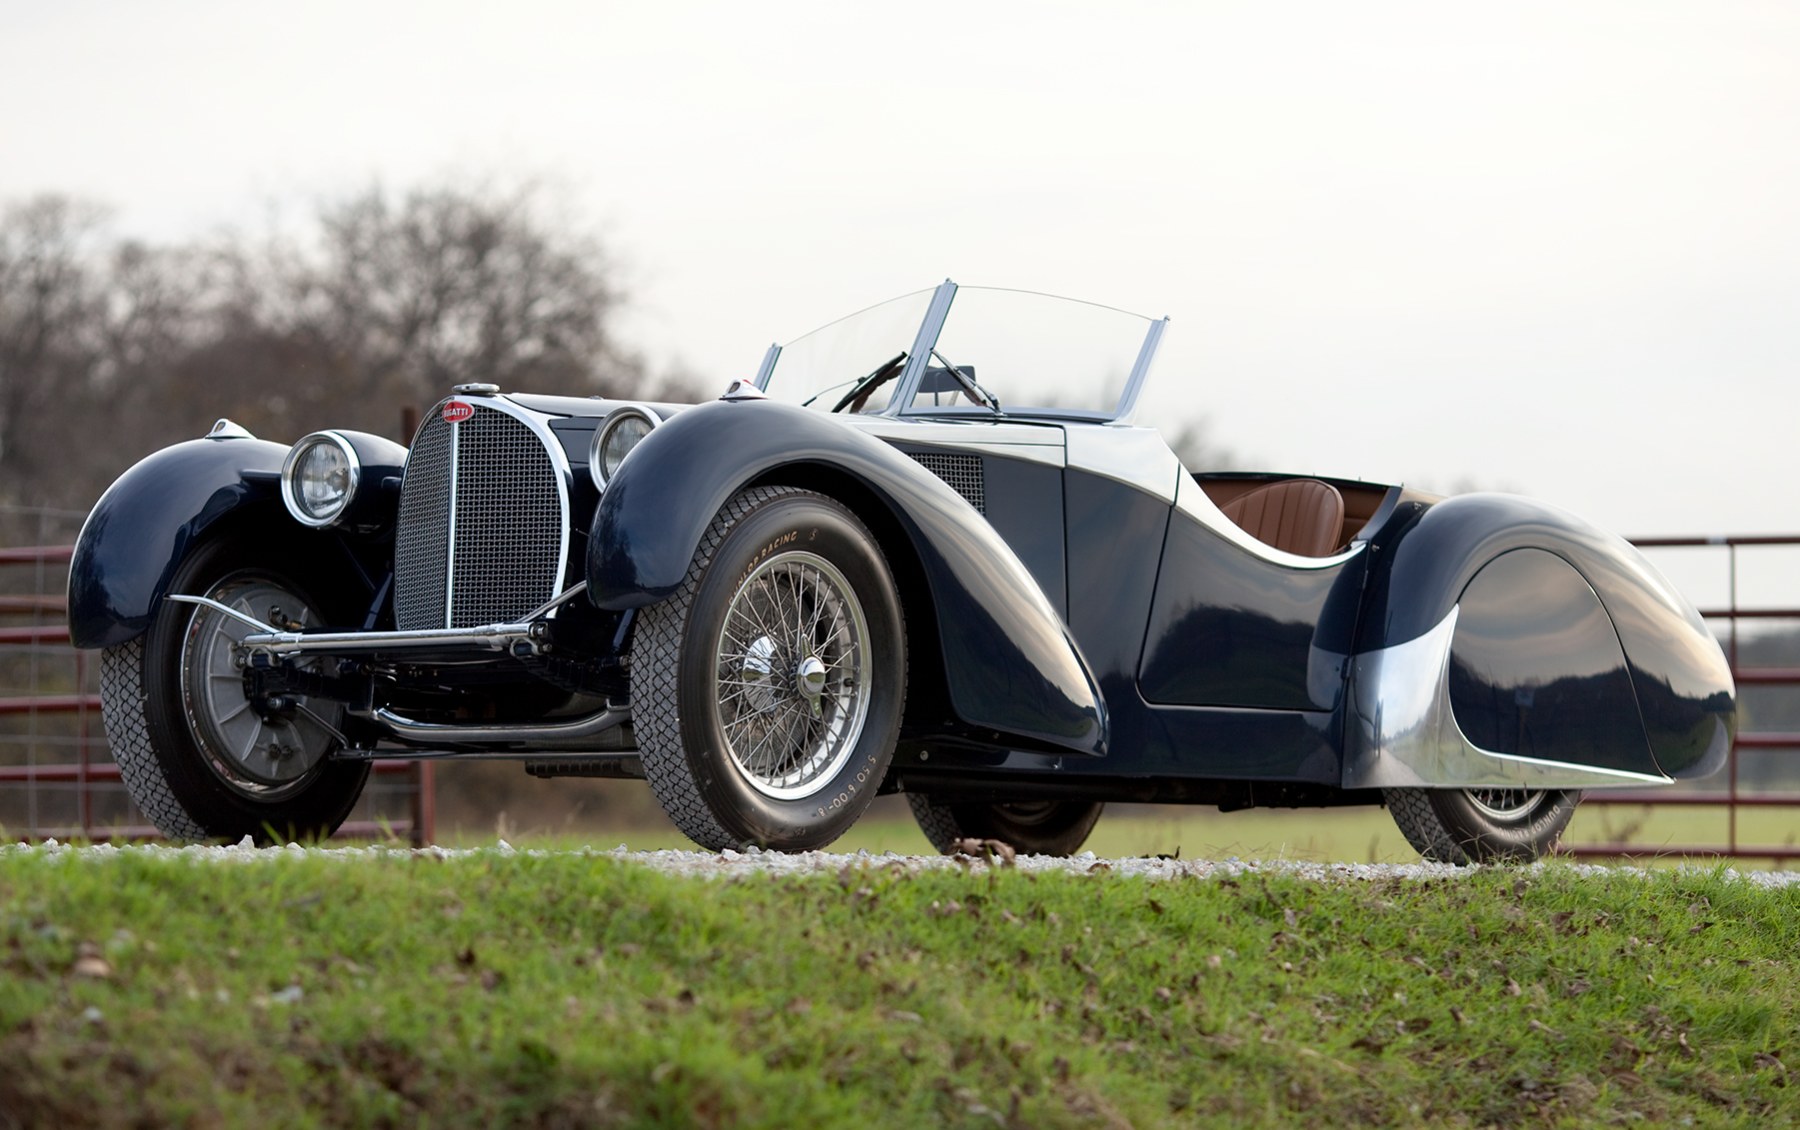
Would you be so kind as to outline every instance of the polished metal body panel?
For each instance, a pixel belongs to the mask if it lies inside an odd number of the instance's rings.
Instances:
[[[663,599],[682,582],[704,529],[731,495],[753,483],[792,481],[796,467],[847,475],[877,498],[903,531],[909,544],[883,550],[914,552],[927,579],[943,652],[941,660],[956,714],[966,723],[1028,742],[1091,755],[1105,752],[1105,705],[1074,640],[1028,570],[988,523],[948,486],[893,447],[823,415],[771,401],[717,402],[690,409],[649,434],[621,467],[600,500],[588,549],[586,577],[594,603],[607,610],[638,607]]]
[[[1551,505],[1515,496],[1479,493],[1404,505],[1378,538],[1383,566],[1371,570],[1357,651],[1367,654],[1409,643],[1439,628],[1481,570],[1508,552],[1524,549],[1544,550],[1566,562],[1593,591],[1616,632],[1652,759],[1642,770],[1679,778],[1704,775],[1721,766],[1735,730],[1735,686],[1722,652],[1695,610],[1631,544]],[[1518,644],[1551,678],[1568,670],[1566,657],[1586,648],[1555,632],[1545,631]],[[1353,740],[1347,758],[1351,763],[1368,752]]]

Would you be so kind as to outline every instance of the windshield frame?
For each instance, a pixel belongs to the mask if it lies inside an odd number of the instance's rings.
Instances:
[[[1045,417],[1103,423],[1130,423],[1169,322],[1168,317],[1150,318],[1121,310],[1116,312],[1143,319],[1148,325],[1118,401],[1110,413],[1090,410],[1037,408],[1028,405],[1016,412],[1003,402],[1000,413],[976,406],[941,407],[913,405],[913,400],[931,362],[931,355],[945,326],[959,287],[953,280],[945,279],[934,291],[888,403],[878,412],[869,415],[893,417],[970,418]],[[784,347],[775,342],[765,354],[754,383],[758,389],[766,392]],[[1055,300],[1083,302],[1038,292],[1014,291]],[[1090,307],[1101,304],[1082,302]]]

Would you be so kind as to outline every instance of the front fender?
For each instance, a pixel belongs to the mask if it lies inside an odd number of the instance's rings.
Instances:
[[[712,402],[683,412],[646,436],[609,482],[596,511],[587,559],[589,594],[598,607],[619,610],[664,600],[681,585],[702,535],[726,500],[743,487],[789,466],[825,467],[855,479],[885,506],[909,539],[925,574],[939,631],[952,708],[964,723],[1079,753],[1102,755],[1106,738],[1106,711],[1100,690],[1071,635],[1027,570],[992,528],[939,478],[884,443],[820,414],[769,401]]]
[[[225,516],[280,508],[279,474],[288,446],[249,438],[206,438],[184,442],[148,455],[120,476],[95,504],[78,537],[70,567],[68,605],[71,640],[77,648],[102,648],[124,643],[147,630],[153,612],[177,566],[194,543]]]
[[[125,643],[145,631],[178,566],[195,544],[226,519],[258,523],[261,530],[307,541],[343,543],[336,530],[308,531],[288,515],[280,497],[280,472],[290,446],[242,436],[216,436],[184,442],[148,455],[120,476],[95,504],[78,537],[69,572],[68,613],[72,643],[78,648],[103,648]],[[397,477],[404,465],[406,449],[373,434],[340,431],[360,458],[363,481],[348,518],[364,533],[378,533],[392,525]],[[313,568],[325,568],[328,560],[356,572],[364,567],[340,551],[311,561]]]
[[[1704,775],[1721,765],[1735,730],[1735,687],[1724,655],[1693,606],[1629,543],[1553,506],[1514,496],[1472,493],[1416,508],[1400,525],[1378,538],[1379,559],[1373,570],[1353,669],[1355,713],[1347,739],[1346,784],[1526,784],[1547,787],[1585,787]],[[1604,753],[1594,737],[1566,724],[1541,736],[1560,752],[1548,760],[1596,769],[1600,777],[1524,765],[1528,758],[1516,755],[1501,780],[1468,767],[1493,768],[1462,731],[1492,729],[1494,718],[1505,718],[1523,741],[1523,714],[1509,702],[1488,713],[1487,725],[1451,711],[1451,701],[1501,693],[1523,703],[1583,695],[1587,717],[1613,719]],[[1398,760],[1438,766],[1409,780],[1390,763]],[[1628,679],[1607,680],[1611,655]]]

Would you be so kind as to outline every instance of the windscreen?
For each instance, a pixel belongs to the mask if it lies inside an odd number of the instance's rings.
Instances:
[[[885,408],[897,386],[898,366],[911,348],[931,302],[932,290],[927,289],[901,296],[831,322],[782,346],[765,391],[771,398],[794,404],[806,404],[815,410],[830,411],[852,394],[859,382],[881,373],[892,362],[890,378],[845,405],[847,411],[874,412]]]
[[[963,286],[957,289],[933,357],[907,410],[979,410],[980,395],[964,387],[948,369],[954,366],[997,399],[1008,415],[1039,413],[1113,419],[1153,320],[1110,307],[1026,291]]]

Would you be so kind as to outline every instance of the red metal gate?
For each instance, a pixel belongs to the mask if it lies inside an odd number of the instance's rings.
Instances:
[[[1582,810],[1638,809],[1647,813],[1662,809],[1705,816],[1707,826],[1723,825],[1723,840],[1702,840],[1691,835],[1691,826],[1660,836],[1616,836],[1571,844],[1570,853],[1581,856],[1703,855],[1800,860],[1800,828],[1786,816],[1800,809],[1800,665],[1800,535],[1638,539],[1635,543],[1675,576],[1677,587],[1695,594],[1703,615],[1723,645],[1739,689],[1740,729],[1723,772],[1705,780],[1639,790],[1600,790],[1587,793]],[[1690,578],[1694,563],[1681,558],[1705,558],[1712,578]],[[1675,825],[1690,825],[1699,821],[1677,820]],[[1695,580],[1709,592],[1696,593]],[[1773,821],[1774,810],[1787,810]]]
[[[0,549],[0,830],[8,840],[149,838],[156,834],[126,794],[101,726],[96,655],[71,648],[66,620],[66,574],[71,545]],[[431,767],[424,762],[375,762],[369,787],[340,834],[366,838],[401,837],[422,846],[435,835]],[[41,529],[48,524],[78,525],[80,515],[36,510],[28,514]]]

